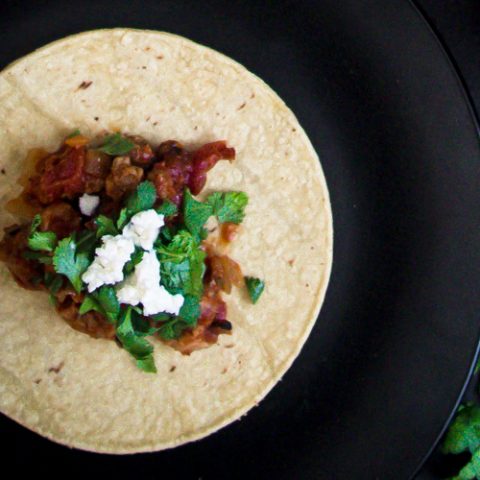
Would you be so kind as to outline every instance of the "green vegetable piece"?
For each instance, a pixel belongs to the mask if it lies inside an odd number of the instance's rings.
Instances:
[[[56,273],[65,275],[70,281],[77,292],[80,292],[82,288],[81,276],[89,266],[90,262],[88,256],[83,253],[77,253],[75,240],[70,236],[60,241],[54,252],[53,263]]]
[[[126,208],[123,208],[120,212],[119,216],[116,223],[118,230],[122,230],[125,225],[127,224],[129,220],[129,216],[128,211]]]
[[[76,129],[69,134],[66,138],[67,139],[68,139],[72,138],[81,134],[80,130],[78,128]]]
[[[201,312],[200,304],[198,298],[191,295],[186,295],[184,298],[184,302],[179,312],[179,317],[181,317],[187,324],[191,326],[195,326]]]
[[[31,250],[38,251],[44,251],[51,252],[54,250],[57,243],[57,237],[55,233],[50,231],[44,232],[39,232],[38,229],[41,223],[41,217],[38,213],[34,218],[31,225],[29,238],[28,239],[28,246]]]
[[[162,204],[158,207],[156,209],[157,213],[160,214],[164,215],[166,217],[175,215],[177,213],[178,209],[177,205],[176,205],[172,202],[168,200],[164,200]]]
[[[116,295],[115,289],[111,286],[105,285],[99,288],[95,293],[95,298],[99,304],[102,308],[107,319],[112,323],[116,322],[120,313],[120,305]]]
[[[457,412],[456,416],[447,433],[442,448],[443,453],[459,454],[465,451],[475,452],[480,446],[480,406],[476,405],[466,405]]]
[[[53,261],[52,257],[45,254],[41,252],[35,252],[27,250],[22,253],[23,257],[28,260],[34,260],[39,262],[43,264],[49,265],[53,263]]]
[[[136,265],[141,262],[144,252],[142,248],[136,247],[129,261],[125,264],[123,269],[124,277],[125,277],[134,271]]]
[[[135,331],[132,322],[132,309],[129,307],[120,312],[119,319],[117,323],[116,333],[119,340],[123,346],[137,361],[138,368],[151,373],[155,373],[156,369],[152,353],[153,351],[153,346],[144,338]]]
[[[93,256],[94,251],[97,241],[96,232],[92,230],[84,230],[74,237],[76,242],[77,249],[77,253],[84,253],[89,256]]]
[[[102,314],[104,314],[104,312],[100,305],[93,295],[86,295],[79,309],[79,314],[82,315],[89,312],[90,311],[96,311]]]
[[[174,317],[161,326],[158,330],[158,333],[160,337],[166,340],[173,340],[179,338],[182,333],[184,329],[189,327],[189,325],[183,321],[180,317]]]
[[[153,183],[149,181],[144,181],[138,185],[136,191],[127,198],[126,207],[130,216],[132,216],[137,213],[153,208],[155,203],[157,194],[155,187]]]
[[[244,278],[248,293],[253,304],[256,304],[262,293],[264,289],[265,285],[264,281],[254,277],[246,277]]]
[[[114,220],[104,215],[100,215],[95,219],[95,223],[97,227],[96,234],[96,238],[98,239],[105,235],[110,235],[114,236],[118,234],[118,230],[115,225]]]
[[[131,141],[120,134],[116,133],[106,137],[103,144],[99,149],[101,151],[109,155],[115,156],[118,155],[123,155],[128,153],[134,148],[135,144]]]
[[[194,199],[188,188],[185,190],[183,202],[183,210],[184,222],[188,230],[196,237],[198,237],[205,223],[213,213],[212,205],[200,202]]]
[[[217,217],[220,223],[224,223],[229,222],[239,224],[243,221],[245,214],[245,209],[248,203],[248,195],[244,192],[225,192],[227,193],[214,192],[207,198],[207,202],[212,208],[213,212]]]
[[[477,449],[473,454],[469,462],[462,468],[457,476],[453,477],[453,480],[471,480],[480,478],[480,449]]]

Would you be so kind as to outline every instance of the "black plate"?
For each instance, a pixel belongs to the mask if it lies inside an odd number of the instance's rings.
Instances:
[[[320,154],[332,197],[335,232],[334,266],[330,288],[318,323],[297,362],[266,400],[244,419],[203,441],[162,453],[124,457],[102,456],[68,449],[53,444],[2,418],[0,428],[9,445],[2,458],[25,467],[88,475],[113,474],[117,477],[161,478],[165,475],[180,478],[354,478],[404,479],[412,475],[441,432],[463,388],[477,348],[480,271],[480,235],[479,222],[480,148],[476,125],[462,86],[442,48],[416,9],[406,0],[344,0],[253,2],[146,1],[142,2],[84,1],[35,1],[2,2],[0,9],[0,62],[1,66],[39,46],[70,33],[98,27],[134,26],[175,32],[212,47],[236,59],[269,83],[296,113]]]

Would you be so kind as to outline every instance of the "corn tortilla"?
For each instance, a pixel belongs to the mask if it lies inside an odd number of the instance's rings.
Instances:
[[[297,356],[317,318],[326,290],[332,263],[332,218],[328,192],[318,157],[298,121],[280,98],[264,83],[233,60],[179,36],[159,32],[121,29],[89,31],[54,42],[15,62],[0,73],[0,166],[6,174],[0,175],[0,229],[14,223],[16,219],[5,211],[5,202],[21,193],[17,183],[28,148],[41,147],[54,151],[65,136],[76,128],[92,136],[106,129],[141,135],[154,145],[173,138],[192,148],[222,138],[235,148],[238,156],[233,163],[221,162],[209,173],[205,194],[212,190],[244,190],[250,197],[243,226],[229,255],[241,264],[244,273],[265,279],[266,289],[256,306],[252,305],[245,292],[237,289],[226,297],[233,335],[220,335],[218,344],[186,356],[155,340],[156,376],[137,370],[129,354],[111,341],[95,339],[71,329],[56,313],[44,292],[27,291],[18,287],[4,265],[0,263],[0,411],[30,429],[57,442],[80,449],[117,454],[160,450],[199,439],[238,419],[261,400],[280,379]]]

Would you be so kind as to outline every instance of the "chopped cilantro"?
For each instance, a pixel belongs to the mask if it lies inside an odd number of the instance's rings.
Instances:
[[[94,293],[96,299],[102,308],[105,313],[106,318],[112,323],[115,323],[120,313],[120,305],[116,295],[115,289],[111,286],[104,285]]]
[[[179,338],[185,328],[188,328],[189,325],[185,322],[179,317],[174,317],[162,325],[158,330],[158,334],[165,340],[173,340]]]
[[[122,310],[117,324],[116,333],[119,340],[123,346],[137,361],[137,366],[141,369],[147,372],[153,373],[157,372],[152,354],[153,350],[153,346],[144,338],[135,331],[132,321],[132,309],[129,307]]]
[[[199,301],[197,297],[189,295],[184,296],[184,302],[179,312],[179,317],[181,317],[187,324],[191,325],[195,325],[198,318],[199,318],[201,310]]]
[[[178,209],[177,205],[176,205],[172,202],[168,200],[164,200],[162,204],[158,207],[156,209],[157,213],[160,214],[164,215],[166,217],[175,215],[177,213]]]
[[[118,155],[123,155],[128,153],[134,148],[135,144],[131,141],[120,134],[116,133],[106,137],[103,144],[99,149],[101,151],[109,155],[115,156]]]
[[[116,323],[117,320],[120,313],[120,305],[116,296],[115,289],[111,286],[104,285],[94,292],[85,296],[85,298],[80,307],[79,313],[83,314],[93,310],[103,314],[110,323]]]
[[[169,245],[157,247],[157,252],[159,256],[161,272],[161,280],[166,289],[172,293],[180,293],[184,295],[192,295],[197,297],[201,296],[203,289],[203,277],[205,270],[204,260],[206,255],[204,251],[200,249],[199,244],[191,234],[185,230],[181,230],[175,236]]]
[[[44,232],[37,231],[41,223],[41,217],[38,213],[34,218],[31,225],[29,238],[28,239],[28,246],[31,250],[38,251],[44,251],[51,252],[54,250],[57,243],[57,237],[55,233],[50,231]]]
[[[120,212],[116,225],[119,230],[122,230],[124,226],[128,223],[129,219],[129,217],[128,210],[125,208],[123,208]]]
[[[155,187],[153,183],[149,181],[144,181],[138,185],[136,191],[131,194],[127,200],[126,205],[128,212],[131,216],[142,211],[151,209],[154,205],[156,200],[156,195],[157,195]]]
[[[98,239],[105,235],[110,235],[114,236],[119,233],[115,225],[114,220],[104,215],[100,215],[95,219],[95,223],[97,227],[96,234],[96,238]]]
[[[94,252],[95,246],[97,240],[96,236],[96,232],[92,230],[84,230],[74,237],[76,242],[77,249],[77,253],[84,253],[89,256],[92,256]]]
[[[134,271],[135,266],[139,263],[140,263],[143,257],[143,253],[144,253],[143,249],[136,247],[135,250],[130,259],[124,266],[123,270],[124,276],[125,277]]]
[[[248,201],[248,195],[244,192],[227,192],[223,193],[219,192],[215,192],[207,197],[206,203],[212,207],[213,214],[216,215],[220,223],[224,223],[229,222],[237,224],[241,223],[245,215],[244,211]]]
[[[194,199],[188,188],[185,190],[183,202],[183,214],[185,226],[195,237],[198,237],[205,223],[212,214],[213,210],[211,204],[200,202]]]
[[[70,281],[77,292],[81,292],[82,286],[81,275],[85,272],[90,262],[87,255],[84,253],[77,253],[77,246],[75,241],[71,236],[65,238],[59,242],[55,250],[53,258],[53,262],[55,270],[57,273],[65,275]]]
[[[131,217],[137,213],[153,208],[156,200],[156,189],[152,182],[148,181],[144,181],[138,185],[136,190],[128,198],[126,202],[126,207],[121,210],[117,222],[117,227],[120,231],[127,224]]]
[[[22,253],[23,257],[28,260],[34,260],[39,262],[43,264],[50,265],[53,261],[52,257],[44,253],[40,252],[35,252],[27,250]]]
[[[254,305],[258,300],[262,293],[264,289],[265,285],[264,281],[254,277],[245,277],[245,283],[251,300]]]
[[[67,136],[66,135],[66,139],[68,139],[72,138],[81,134],[80,130],[78,128],[73,131]]]
[[[95,298],[93,295],[89,294],[90,295],[86,295],[79,309],[79,314],[82,315],[88,312],[93,310],[98,312],[102,314],[104,313],[99,303]]]

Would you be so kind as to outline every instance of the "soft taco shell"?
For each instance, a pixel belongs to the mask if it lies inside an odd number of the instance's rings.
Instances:
[[[125,453],[165,449],[206,436],[242,416],[265,396],[296,358],[316,319],[328,284],[332,258],[332,218],[327,188],[317,155],[294,115],[271,89],[242,66],[223,55],[178,36],[158,32],[118,29],[93,31],[62,39],[24,57],[0,73],[0,229],[16,222],[5,210],[5,202],[19,194],[18,178],[28,149],[40,146],[55,150],[64,136],[76,128],[91,136],[105,129],[141,135],[154,144],[174,138],[191,147],[223,138],[238,151],[235,163],[220,162],[210,174],[206,190],[245,190],[250,198],[246,219],[230,255],[242,265],[244,273],[266,279],[266,291],[254,307],[243,292],[238,290],[226,297],[234,335],[219,337],[219,344],[186,357],[155,340],[156,375],[146,374],[136,368],[129,354],[111,341],[93,339],[70,328],[53,310],[45,293],[26,291],[17,286],[4,265],[0,264],[0,410],[9,417],[44,436],[66,445],[99,452]]]

